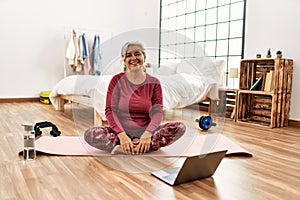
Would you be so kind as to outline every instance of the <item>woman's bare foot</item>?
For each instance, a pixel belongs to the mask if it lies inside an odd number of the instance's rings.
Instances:
[[[120,145],[116,145],[111,152],[111,154],[115,155],[118,154],[125,154],[121,148],[121,146]]]

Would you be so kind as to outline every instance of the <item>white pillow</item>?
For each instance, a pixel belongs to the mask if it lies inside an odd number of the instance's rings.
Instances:
[[[165,67],[161,67],[156,70],[154,74],[159,75],[169,75],[174,74],[177,72],[173,69],[168,67],[163,66]]]
[[[215,65],[218,72],[222,72],[225,65],[225,61],[223,60],[215,60],[213,61]]]
[[[200,57],[198,58],[194,58],[181,60],[181,61],[178,66],[177,71],[177,73],[181,73],[194,74],[203,75],[207,73],[207,71],[215,70],[215,68],[214,64],[210,58],[204,57]]]
[[[155,70],[154,74],[159,75],[168,75],[175,74],[177,69],[178,63],[169,63],[165,65],[160,65],[160,67]]]
[[[146,72],[152,75],[156,73],[155,72],[158,68],[158,64],[149,63],[150,65],[151,66],[146,68]]]
[[[220,80],[220,87],[223,87],[225,84],[224,67],[226,63],[224,60],[215,60],[214,62],[216,67],[216,71],[219,76]]]
[[[216,69],[219,74],[222,74],[223,73],[225,64],[226,64],[224,60],[216,60],[214,61]]]
[[[197,67],[201,62],[201,60],[197,58],[195,59],[187,59],[189,60],[185,59],[181,60],[179,64],[178,65],[177,70],[176,72],[178,73],[182,73],[193,74],[197,71]]]
[[[174,69],[174,73],[176,73],[178,66],[179,63],[168,63],[164,65],[160,65],[161,67],[165,67],[164,66],[172,69],[173,71]]]
[[[212,60],[211,58],[205,57],[198,57],[200,58],[195,58],[182,60],[179,64],[177,69],[177,73],[185,73],[202,77],[208,82],[217,82],[218,86],[221,86],[223,83],[223,68],[225,64],[225,60]]]
[[[219,74],[222,70],[225,63],[224,60],[213,60],[207,57],[198,57],[200,58],[185,59],[180,62],[177,68],[177,73],[183,73],[201,75],[205,75],[203,76],[212,75],[216,75],[217,72]]]

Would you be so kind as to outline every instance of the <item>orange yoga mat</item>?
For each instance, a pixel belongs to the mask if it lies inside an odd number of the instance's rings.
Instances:
[[[223,150],[228,150],[226,155],[239,155],[252,156],[252,154],[243,148],[235,142],[227,137],[221,134],[213,133],[215,134],[211,134],[192,136],[186,136],[181,138],[177,141],[170,145],[162,148],[157,151],[151,152],[141,155],[133,155],[136,156],[152,156],[175,157],[184,157],[196,155],[202,155],[206,153],[218,151]],[[108,152],[103,151],[90,146],[84,140],[82,136],[61,136],[57,137],[47,136],[42,136],[41,138],[37,139],[35,145],[36,151],[51,155],[57,155],[80,156],[120,156],[118,155],[113,155]]]

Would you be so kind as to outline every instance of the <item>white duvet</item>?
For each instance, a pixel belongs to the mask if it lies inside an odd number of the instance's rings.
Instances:
[[[219,81],[218,77],[214,78],[188,74],[184,73],[177,73],[169,76],[159,75],[155,75],[161,82],[163,93],[163,105],[165,109],[182,108],[200,101],[208,97],[212,99],[218,99],[218,85]],[[105,119],[105,102],[107,89],[110,81],[113,75],[92,76],[90,75],[73,75],[65,78],[58,82],[52,90],[50,95],[50,99],[54,107],[58,110],[58,95],[83,95],[92,98],[93,106],[100,115],[101,117]]]

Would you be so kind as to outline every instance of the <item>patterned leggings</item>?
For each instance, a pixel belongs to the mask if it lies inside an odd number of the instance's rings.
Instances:
[[[151,138],[150,151],[155,151],[162,147],[166,146],[171,144],[180,138],[184,134],[186,130],[186,126],[181,122],[166,122],[168,123],[161,124],[155,131]],[[107,151],[111,152],[114,147],[119,143],[119,139],[112,129],[108,126],[102,126],[98,127],[93,127],[85,131],[84,136],[85,141],[92,146],[101,150]]]

